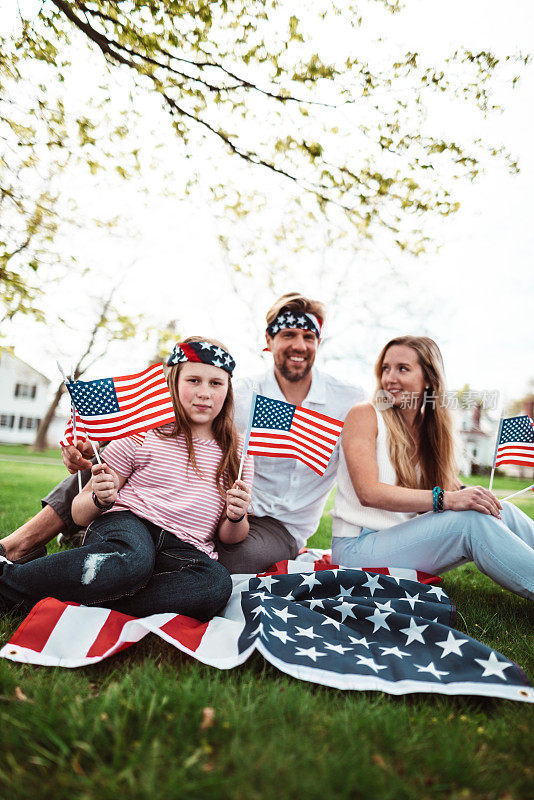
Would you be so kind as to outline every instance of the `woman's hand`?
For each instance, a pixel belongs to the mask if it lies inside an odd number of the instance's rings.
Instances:
[[[70,473],[73,474],[80,470],[92,468],[92,463],[89,459],[93,454],[92,446],[88,441],[78,442],[76,448],[74,445],[64,446],[61,447],[63,462]]]
[[[236,480],[232,488],[227,491],[226,496],[226,514],[229,519],[234,521],[239,519],[245,515],[251,502],[251,494],[248,486],[243,480]]]
[[[452,510],[456,511],[469,510],[473,510],[500,518],[502,506],[499,501],[493,493],[481,486],[469,487],[456,491],[445,491],[444,496],[444,510]]]
[[[97,498],[102,505],[111,505],[116,501],[120,482],[119,476],[113,471],[109,465],[105,463],[92,465],[92,488]]]

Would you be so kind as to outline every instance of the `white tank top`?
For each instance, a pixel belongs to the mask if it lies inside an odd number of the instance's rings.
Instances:
[[[348,470],[344,453],[341,446],[337,478],[337,490],[334,507],[331,513],[333,518],[332,537],[358,537],[363,529],[380,530],[394,526],[406,521],[416,516],[416,512],[398,512],[366,507],[361,504],[353,487]],[[373,406],[376,412],[378,429],[376,444],[376,455],[380,482],[396,486],[397,480],[396,473],[389,456],[387,429],[381,413]]]

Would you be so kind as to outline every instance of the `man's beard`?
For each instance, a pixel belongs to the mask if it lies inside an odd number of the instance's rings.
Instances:
[[[302,369],[300,366],[297,373],[288,363],[288,358],[282,358],[275,361],[275,365],[278,371],[284,378],[290,382],[298,382],[304,379],[311,371],[313,363],[308,360],[302,361]]]

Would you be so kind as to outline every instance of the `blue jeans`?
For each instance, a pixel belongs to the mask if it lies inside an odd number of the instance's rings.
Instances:
[[[128,511],[108,513],[94,520],[89,527],[82,547],[50,555],[25,564],[0,563],[0,609],[7,610],[18,606],[28,611],[39,599],[49,596],[62,600],[101,606],[139,617],[165,612],[180,613],[205,622],[225,606],[230,596],[232,585],[227,569],[189,543]]]
[[[373,567],[380,566],[412,568],[435,574],[443,573],[463,563],[473,561],[480,570],[506,589],[529,599],[534,599],[534,521],[512,504],[503,501],[502,520],[474,511],[448,511],[441,513],[426,513],[401,524],[379,531],[363,529],[359,537],[333,537],[332,542],[332,562],[347,567]]]

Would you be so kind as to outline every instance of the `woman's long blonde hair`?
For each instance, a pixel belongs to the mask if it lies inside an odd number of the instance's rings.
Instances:
[[[427,399],[423,404],[417,421],[419,432],[419,443],[417,459],[413,459],[413,441],[402,413],[395,407],[388,408],[381,412],[388,431],[389,449],[390,458],[396,472],[398,486],[429,489],[437,486],[450,490],[455,489],[458,484],[452,416],[444,404],[445,380],[443,361],[438,345],[430,338],[406,335],[394,338],[385,345],[378,358],[375,367],[377,386],[374,399],[376,403],[382,388],[382,366],[386,353],[391,346],[406,345],[416,352],[424,377]],[[436,398],[429,401],[429,397]],[[417,465],[420,472],[418,476]]]
[[[231,376],[228,374],[228,390],[222,409],[212,423],[214,438],[222,451],[222,455],[216,473],[216,482],[220,494],[224,497],[225,491],[232,486],[237,478],[239,469],[238,437],[234,422],[234,402]],[[163,438],[172,438],[183,434],[185,439],[189,461],[191,465],[199,477],[203,477],[198,467],[196,460],[190,423],[179,398],[178,384],[179,374],[183,364],[181,363],[167,368],[166,377],[174,408],[176,421],[169,430],[168,426],[156,429],[155,434]],[[227,351],[226,346],[217,340],[198,336],[185,338],[184,343],[206,341]]]

